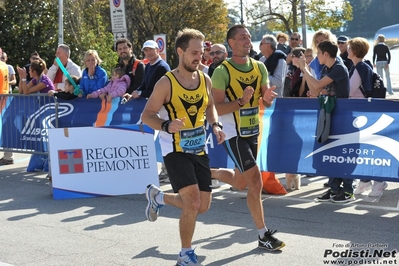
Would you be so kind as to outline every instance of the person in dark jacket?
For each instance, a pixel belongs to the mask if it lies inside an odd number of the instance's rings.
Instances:
[[[389,65],[391,60],[391,56],[390,51],[388,47],[384,42],[385,42],[385,36],[381,34],[379,34],[377,40],[378,43],[374,46],[373,53],[373,62],[374,66],[376,69],[378,74],[382,77],[383,77],[383,70],[385,71],[386,85],[387,90],[390,95],[393,95],[390,76]]]
[[[345,66],[347,67],[348,71],[352,68],[353,64],[352,60],[348,58],[348,50],[347,52],[348,47],[348,43],[349,39],[347,36],[341,35],[337,38],[338,47],[340,51],[340,56]]]
[[[129,87],[126,92],[130,94],[135,90],[142,84],[144,77],[144,71],[145,67],[144,63],[139,61],[133,53],[133,49],[132,44],[127,38],[121,38],[117,40],[115,45],[115,49],[119,56],[119,60],[117,66],[124,69],[126,74],[129,76],[131,82]]]
[[[155,85],[161,77],[163,77],[169,70],[170,72],[170,67],[167,62],[162,59],[159,53],[159,49],[158,45],[155,41],[151,40],[147,40],[143,45],[142,50],[149,62],[146,66],[145,71],[144,79],[142,83],[138,88],[138,89],[132,92],[131,97],[129,94],[125,94],[124,97],[129,100],[133,98],[134,99],[141,97],[144,98],[148,98],[152,93]]]

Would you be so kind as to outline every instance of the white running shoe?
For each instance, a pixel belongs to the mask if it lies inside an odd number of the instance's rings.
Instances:
[[[183,255],[185,256],[180,256],[180,254],[179,253],[177,261],[176,266],[186,266],[193,265],[202,266],[202,264],[198,262],[197,256],[194,251],[195,250],[190,250],[192,251],[188,251]]]
[[[383,191],[384,190],[386,189],[388,185],[386,181],[378,182],[380,181],[374,181],[374,186],[373,184],[372,191],[367,195],[373,197],[378,197],[382,195]]]
[[[353,194],[358,195],[368,190],[372,189],[372,185],[371,181],[367,182],[359,181],[359,182],[356,188],[353,193]]]
[[[159,211],[159,210],[163,205],[158,203],[155,198],[157,195],[163,193],[159,188],[152,184],[151,184],[147,186],[146,191],[146,197],[148,201],[148,202],[145,213],[148,220],[152,222],[156,221],[158,217]]]

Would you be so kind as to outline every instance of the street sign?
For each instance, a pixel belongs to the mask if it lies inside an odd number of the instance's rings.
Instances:
[[[127,32],[126,20],[125,13],[125,6],[124,1],[126,0],[110,0],[110,9],[111,19],[112,31],[115,35],[115,33],[120,33]]]

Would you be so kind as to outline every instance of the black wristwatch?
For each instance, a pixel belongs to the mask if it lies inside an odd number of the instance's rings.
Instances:
[[[212,128],[216,126],[217,126],[221,129],[223,129],[223,127],[222,123],[217,121],[218,122],[215,122],[212,124]]]

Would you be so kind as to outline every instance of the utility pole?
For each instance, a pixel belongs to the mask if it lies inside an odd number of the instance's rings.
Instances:
[[[58,27],[59,29],[58,42],[59,44],[63,44],[64,43],[63,38],[63,0],[58,0],[59,6],[58,23],[59,23]]]
[[[241,21],[240,21],[242,25],[244,25],[243,12],[243,4],[242,0],[240,0],[240,5],[241,17]]]
[[[301,14],[302,30],[302,46],[306,48],[307,48],[306,35],[306,28],[305,11],[305,7],[304,0],[301,0],[301,7],[300,5],[301,10]]]

